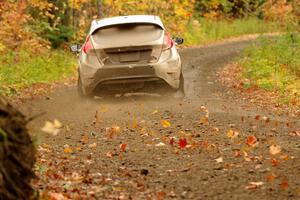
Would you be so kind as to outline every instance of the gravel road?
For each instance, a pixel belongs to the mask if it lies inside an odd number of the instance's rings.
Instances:
[[[50,191],[50,196],[61,195],[70,199],[252,199],[300,199],[300,137],[296,133],[300,126],[299,120],[275,115],[260,108],[249,106],[247,100],[239,99],[218,83],[217,74],[224,66],[240,56],[243,49],[249,45],[252,41],[240,41],[183,49],[179,51],[183,60],[186,96],[184,99],[176,99],[170,93],[158,91],[160,95],[127,95],[119,97],[106,96],[100,99],[81,100],[77,96],[75,86],[61,88],[39,99],[27,101],[21,105],[22,111],[29,116],[45,112],[47,113],[30,123],[29,129],[35,137],[39,152],[36,169],[39,179],[34,182],[34,186],[42,191]],[[57,135],[48,134],[41,131],[46,121],[52,121],[58,119],[63,126]],[[270,152],[270,147],[274,147],[276,151]]]

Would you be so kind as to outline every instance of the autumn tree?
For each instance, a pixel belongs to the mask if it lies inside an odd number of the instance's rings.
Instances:
[[[192,15],[193,10],[194,6],[194,1],[186,0],[151,0],[137,1],[115,0],[106,0],[104,3],[105,16],[110,16],[124,15],[139,14],[146,14],[157,15],[161,17],[168,29],[173,33],[181,33],[185,31],[185,28]]]
[[[207,18],[212,19],[219,19],[223,17],[230,18],[240,18],[259,15],[261,10],[260,7],[264,4],[265,0],[196,0],[195,5],[195,9],[196,15]]]
[[[13,1],[8,1],[0,2],[0,43],[2,48],[6,47],[10,49],[16,49],[25,45],[25,46],[29,44],[34,47],[38,47],[41,42],[42,42],[36,35],[31,33],[27,28],[28,23],[31,19],[31,16],[27,14],[26,10],[28,5],[26,0],[20,0],[15,2]]]

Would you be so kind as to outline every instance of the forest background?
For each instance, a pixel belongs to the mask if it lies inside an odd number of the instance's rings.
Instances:
[[[296,0],[145,0],[141,1],[125,0],[8,0],[0,2],[0,94],[8,95],[15,94],[27,87],[37,83],[50,83],[73,76],[76,72],[76,58],[68,51],[70,43],[83,43],[91,22],[91,20],[120,15],[141,14],[153,14],[161,17],[171,35],[184,37],[186,45],[196,45],[247,34],[273,32],[298,32],[300,21],[300,2]]]

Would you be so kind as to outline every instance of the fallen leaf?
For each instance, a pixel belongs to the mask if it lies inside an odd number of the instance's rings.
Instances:
[[[62,128],[62,123],[56,119],[55,119],[53,123],[54,127],[57,128]]]
[[[201,111],[207,113],[209,113],[209,111],[206,107],[202,105],[200,108]]]
[[[277,176],[272,173],[271,173],[267,175],[266,178],[268,182],[273,182],[276,178]]]
[[[179,139],[179,143],[178,141],[179,144],[180,149],[181,148],[185,148],[187,145],[187,140],[184,138]]]
[[[174,139],[173,136],[170,140],[170,145],[172,145],[173,147],[174,143]]]
[[[71,130],[70,126],[68,125],[66,125],[65,128],[66,132],[70,132]]]
[[[250,162],[251,160],[251,158],[249,157],[247,152],[245,151],[243,151],[245,161]]]
[[[265,116],[264,115],[263,120],[267,123],[271,122],[270,121],[270,118],[269,118]]]
[[[57,120],[56,119],[52,122],[48,121],[45,122],[45,124],[41,130],[46,133],[51,134],[55,136],[59,133],[60,129],[61,127],[62,129],[62,124]]]
[[[257,131],[257,126],[256,125],[252,125],[251,127],[252,131]]]
[[[123,152],[125,151],[127,145],[123,143],[121,143],[120,146],[120,151]]]
[[[161,146],[165,146],[166,144],[162,142],[159,143],[154,146],[160,147]]]
[[[161,138],[162,142],[166,144],[167,142],[167,137],[166,136],[162,136]]]
[[[161,200],[165,198],[166,194],[164,191],[158,191],[160,192],[156,192],[158,193],[156,194],[158,199]]]
[[[106,153],[106,157],[112,158],[114,154],[114,153],[110,151]]]
[[[115,134],[119,133],[121,129],[120,128],[119,126],[112,126],[112,130]]]
[[[259,169],[263,166],[261,164],[257,164],[256,166],[255,164],[255,169]]]
[[[47,199],[52,200],[68,200],[68,198],[66,198],[63,194],[59,193],[51,192],[49,194],[49,198]]]
[[[158,113],[158,110],[154,110],[151,114],[154,115]]]
[[[273,158],[271,161],[273,167],[276,167],[279,163],[279,161]]]
[[[97,123],[100,123],[100,118],[98,114],[98,110],[97,109],[94,116],[93,125],[99,124]]]
[[[81,181],[85,178],[84,177],[79,175],[78,173],[74,172],[73,172],[71,176],[72,176],[72,181]]]
[[[264,184],[264,182],[250,182],[250,184],[258,186],[260,186]]]
[[[163,127],[167,128],[171,126],[171,123],[169,121],[165,120],[161,120],[161,123]]]
[[[271,155],[275,155],[281,152],[282,149],[281,148],[279,145],[272,145],[271,144],[270,149],[269,151]]]
[[[255,118],[257,120],[261,119],[260,118],[260,115],[256,115]]]
[[[97,143],[92,143],[94,144],[90,144],[89,147],[92,148],[96,148],[97,147]]]
[[[281,158],[281,159],[286,161],[289,160],[289,156],[287,155],[283,155],[279,157]]]
[[[220,158],[215,159],[217,163],[222,163],[223,162],[223,158],[222,157],[218,157]]]
[[[241,151],[239,150],[234,150],[234,156],[236,157],[240,157],[241,155]]]
[[[210,124],[209,123],[208,117],[206,116],[200,118],[200,123],[206,125]]]
[[[66,147],[65,149],[64,147],[64,152],[67,153],[72,153],[73,151],[70,147]]]
[[[146,136],[148,135],[148,131],[146,127],[142,127],[144,128],[141,128],[140,133],[141,135]]]
[[[283,180],[280,184],[280,188],[285,189],[289,187],[289,184],[287,180]]]
[[[80,141],[85,144],[87,144],[89,139],[87,135],[85,135],[81,137]]]
[[[289,133],[290,136],[295,137],[297,136],[300,137],[300,131],[293,131]]]
[[[256,137],[253,135],[249,136],[247,138],[247,144],[250,146],[256,146],[258,141]]]
[[[263,182],[250,182],[248,186],[245,187],[245,189],[249,190],[250,189],[254,189],[258,188],[258,187],[263,185],[265,183]]]
[[[119,126],[111,126],[113,127],[108,127],[104,130],[106,130],[106,134],[108,139],[112,139],[115,135],[119,133],[121,129]]]
[[[213,130],[217,132],[219,132],[221,130],[217,127],[213,127]]]
[[[233,131],[231,128],[227,133],[227,137],[233,139],[231,138],[236,138],[239,134],[239,132],[237,131]]]

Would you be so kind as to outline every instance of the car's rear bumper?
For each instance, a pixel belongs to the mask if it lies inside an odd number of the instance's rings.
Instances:
[[[171,53],[171,56],[163,61],[154,64],[117,66],[104,66],[100,68],[96,68],[82,63],[81,64],[79,71],[81,78],[83,88],[83,92],[87,95],[92,93],[98,85],[105,84],[117,83],[142,82],[159,80],[163,80],[173,88],[179,88],[180,81],[181,67],[181,61],[179,56],[177,52],[174,54]]]

